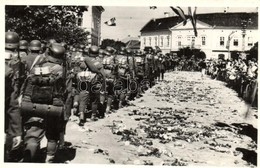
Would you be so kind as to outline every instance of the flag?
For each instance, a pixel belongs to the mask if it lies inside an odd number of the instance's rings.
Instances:
[[[188,7],[188,14],[190,19],[193,26],[195,36],[197,37],[197,33],[198,34],[197,32],[196,23],[196,11],[197,7],[193,7],[195,8],[193,9],[190,7]]]
[[[233,36],[232,35],[236,32],[234,31],[233,31],[229,34],[226,47],[228,50],[230,47],[230,42]]]
[[[158,8],[155,6],[150,6],[150,9],[154,10]]]
[[[176,7],[170,6],[171,9],[179,16],[183,19],[183,25],[185,26],[187,22],[187,20],[183,10],[179,7],[178,6]]]
[[[108,21],[104,22],[106,25],[111,26],[116,26],[115,20],[116,21],[115,17],[114,17],[112,18]]]

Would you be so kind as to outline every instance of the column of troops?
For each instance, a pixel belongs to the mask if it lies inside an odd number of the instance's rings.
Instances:
[[[37,154],[40,149],[40,142],[45,136],[47,140],[46,155],[45,163],[51,163],[55,162],[55,156],[57,149],[66,147],[64,138],[66,130],[66,125],[71,117],[77,117],[79,126],[84,126],[85,122],[91,122],[96,121],[105,117],[116,110],[129,104],[129,101],[142,96],[143,93],[159,81],[163,79],[165,71],[174,69],[174,59],[168,55],[164,55],[160,52],[155,52],[150,50],[145,53],[138,51],[133,52],[129,49],[122,47],[119,51],[109,46],[104,49],[94,46],[89,47],[82,45],[69,46],[65,43],[50,39],[46,44],[36,39],[29,42],[19,39],[19,35],[14,32],[6,32],[5,37],[5,133],[6,137],[5,144],[5,162],[37,162]]]

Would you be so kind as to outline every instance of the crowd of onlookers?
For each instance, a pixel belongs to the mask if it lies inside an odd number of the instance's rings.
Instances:
[[[254,106],[257,106],[257,88],[258,90],[257,81],[258,72],[257,74],[258,67],[256,59],[247,60],[245,59],[239,58],[237,59],[226,60],[224,59],[219,59],[217,60],[211,59],[207,61],[207,74],[211,76],[214,79],[223,81],[227,83],[227,86],[235,90],[238,94],[241,97],[247,102]]]

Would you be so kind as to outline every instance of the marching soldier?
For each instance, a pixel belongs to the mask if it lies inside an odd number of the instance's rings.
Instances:
[[[127,96],[129,100],[133,100],[137,93],[137,86],[138,88],[136,81],[136,76],[135,59],[133,53],[131,50],[132,49],[126,49],[127,61],[129,68],[129,76],[128,87],[127,92],[128,90]]]
[[[127,57],[125,51],[120,51],[119,55],[117,55],[118,67],[117,76],[115,84],[116,97],[118,98],[119,102],[118,107],[121,108],[122,108],[126,100],[126,96],[128,91],[128,83],[130,79],[131,76],[130,71],[129,61],[128,56]]]
[[[154,77],[158,82],[159,80],[160,75],[159,62],[159,58],[161,54],[161,52],[156,51],[158,52],[154,55]]]
[[[154,61],[154,57],[153,52],[150,48],[148,52],[146,55],[145,62],[146,70],[147,78],[148,78],[150,83],[150,87],[152,87],[154,84],[154,76],[155,72]]]
[[[18,104],[18,98],[20,90],[21,83],[23,82],[22,79],[23,75],[25,75],[23,71],[23,65],[17,52],[19,52],[19,37],[17,33],[13,32],[6,32],[5,35],[5,131],[6,135],[5,150],[5,161],[11,162],[13,161],[17,161],[17,153],[22,141],[22,122],[21,113]]]
[[[159,67],[158,72],[159,70],[158,74],[159,73],[158,77],[158,81],[162,80],[163,82],[164,78],[164,74],[166,69],[166,59],[164,55],[163,57],[162,53],[159,57],[158,62],[158,69]]]
[[[98,57],[99,50],[97,46],[93,46],[88,49],[86,47],[84,51],[83,52],[83,56],[85,56],[81,58],[81,62],[80,66],[81,70],[76,75],[77,91],[78,93],[74,100],[74,104],[78,104],[78,108],[80,120],[79,125],[83,126],[85,122],[85,119],[91,118],[95,122],[100,116],[103,117],[102,110],[98,109],[99,105],[100,96],[100,92],[102,89],[102,83],[103,79],[100,70],[102,64],[99,61],[97,57]],[[98,66],[99,63],[99,68]]]
[[[26,58],[24,58],[24,59],[26,63],[26,69],[29,74],[29,70],[30,71],[35,60],[35,59],[39,59],[41,55],[40,56],[41,46],[41,42],[38,40],[32,40],[29,45],[29,50],[30,52]]]
[[[24,162],[34,162],[36,154],[40,146],[40,142],[45,135],[47,139],[47,151],[46,162],[50,163],[54,162],[55,154],[58,146],[58,142],[60,138],[60,134],[63,130],[64,119],[68,118],[65,113],[66,109],[65,104],[67,100],[71,86],[71,82],[66,77],[64,61],[65,48],[57,43],[52,43],[49,47],[48,52],[37,60],[32,64],[30,72],[23,86],[19,100],[20,107],[23,115],[25,131],[24,142],[25,146],[24,153]]]
[[[114,83],[116,79],[117,73],[117,69],[118,67],[115,58],[116,57],[112,55],[113,51],[112,47],[107,46],[105,53],[106,55],[103,60],[103,72],[102,72],[105,78],[106,88],[105,93],[107,101],[106,106],[106,113],[110,113],[111,111],[112,102],[113,102],[115,94],[114,91]]]
[[[28,52],[28,45],[29,45],[27,41],[25,40],[20,40],[19,45],[20,58],[23,60],[26,56],[27,58]]]
[[[142,92],[146,89],[145,87],[145,83],[144,79],[145,75],[145,64],[144,55],[140,52],[142,51],[138,51],[135,57],[135,64],[136,74],[138,85],[138,89],[137,98],[140,97],[141,97]]]

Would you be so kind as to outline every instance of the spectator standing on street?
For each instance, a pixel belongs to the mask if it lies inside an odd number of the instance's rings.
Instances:
[[[201,67],[201,71],[202,79],[205,75],[206,67],[206,63],[204,58],[199,64],[199,66]]]

